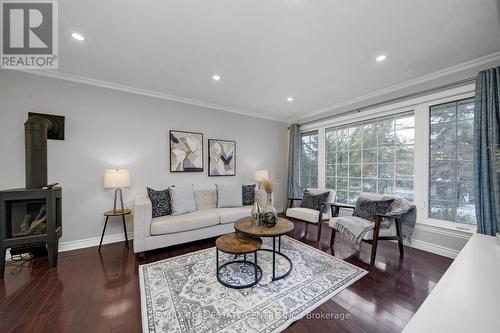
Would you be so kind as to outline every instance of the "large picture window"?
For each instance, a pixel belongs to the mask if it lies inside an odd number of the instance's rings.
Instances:
[[[326,129],[325,134],[325,162],[326,188],[337,189],[337,201],[345,203],[355,203],[360,193],[365,192],[400,195],[412,201],[414,197],[414,169],[414,115],[412,111],[387,117],[379,118]]]
[[[302,143],[300,161],[300,183],[302,190],[310,187],[314,188],[318,188],[318,134],[317,130],[312,132],[302,133]]]
[[[430,141],[429,196],[429,217],[431,218],[469,224],[476,224],[474,201],[473,174],[473,143],[474,99],[467,99],[454,102],[432,106],[430,108]]]

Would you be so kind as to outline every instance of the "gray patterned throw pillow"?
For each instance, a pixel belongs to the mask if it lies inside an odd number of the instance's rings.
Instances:
[[[255,201],[255,189],[256,185],[254,184],[250,185],[242,185],[242,201],[243,205],[253,205]]]
[[[363,197],[359,197],[356,202],[354,211],[352,215],[363,218],[368,220],[373,221],[374,217],[379,214],[386,214],[394,201],[394,199],[371,200]]]
[[[168,189],[163,190],[159,191],[152,189],[148,187],[147,192],[152,204],[152,217],[154,218],[169,215],[172,213],[170,193]]]
[[[305,190],[302,198],[300,207],[305,208],[313,209],[319,211],[321,208],[321,203],[325,203],[328,199],[329,193],[329,191],[317,194],[312,194],[309,190]]]

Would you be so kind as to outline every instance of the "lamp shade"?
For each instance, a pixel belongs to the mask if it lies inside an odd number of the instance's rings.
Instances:
[[[268,172],[267,170],[258,170],[255,172],[254,179],[255,181],[260,182],[264,181],[265,180],[269,179]]]
[[[121,170],[118,169],[114,170],[106,170],[104,176],[104,187],[107,188],[119,188],[130,187],[131,183],[131,180],[130,175],[128,170]]]

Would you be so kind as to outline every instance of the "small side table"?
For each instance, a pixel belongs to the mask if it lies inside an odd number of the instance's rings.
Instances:
[[[129,247],[128,243],[128,239],[125,220],[125,215],[127,215],[131,214],[131,209],[126,209],[122,210],[118,210],[115,212],[112,210],[105,212],[104,215],[106,217],[105,221],[105,225],[102,234],[98,250],[100,252],[103,239],[107,225],[109,217],[117,217],[121,216],[123,224],[125,239],[126,246]]]
[[[218,281],[224,286],[229,288],[238,289],[248,288],[257,284],[262,277],[262,269],[258,266],[257,259],[257,251],[262,247],[262,240],[259,238],[250,237],[237,233],[230,233],[217,238],[216,243],[216,276]],[[223,281],[220,276],[220,271],[225,267],[232,264],[240,264],[253,266],[254,270],[254,281],[250,283],[242,285],[240,284],[233,284]],[[219,251],[235,255],[235,259],[239,255],[244,254],[244,260],[235,260],[227,262],[222,265],[219,265]],[[247,261],[247,255],[252,253],[254,254],[254,262]]]

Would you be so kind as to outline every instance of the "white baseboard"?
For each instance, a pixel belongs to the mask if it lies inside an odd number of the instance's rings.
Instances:
[[[405,244],[411,247],[443,256],[454,259],[460,251],[452,249],[438,245],[415,239],[412,239],[411,244]],[[67,251],[80,249],[94,246],[98,246],[100,241],[100,237],[93,237],[95,238],[90,238],[79,240],[65,242],[59,243],[59,252],[63,252]],[[119,242],[123,242],[125,239],[123,233],[108,235],[103,238],[103,244],[109,244]],[[131,240],[133,239],[133,233],[128,233],[128,239]],[[7,253],[6,260],[10,259],[10,254],[8,250]]]
[[[411,244],[405,244],[407,245],[414,248],[425,251],[429,252],[443,256],[454,259],[458,254],[460,251],[442,246],[415,239],[411,239]]]
[[[100,237],[89,238],[85,239],[72,241],[62,242],[59,243],[59,252],[63,252],[73,250],[81,249],[96,246],[98,246],[100,241]],[[124,233],[115,234],[104,236],[102,244],[108,244],[125,241]],[[6,260],[9,260],[11,257],[10,252],[11,251],[7,250],[6,255]],[[127,233],[128,239],[131,240],[133,239],[133,233]]]
[[[100,237],[93,237],[95,238],[90,238],[79,240],[64,242],[59,243],[59,252],[63,252],[67,251],[80,249],[94,246],[98,246],[100,241]],[[116,234],[104,236],[102,244],[107,244],[126,241],[123,233]],[[133,240],[133,233],[128,233],[127,235],[129,240]]]

